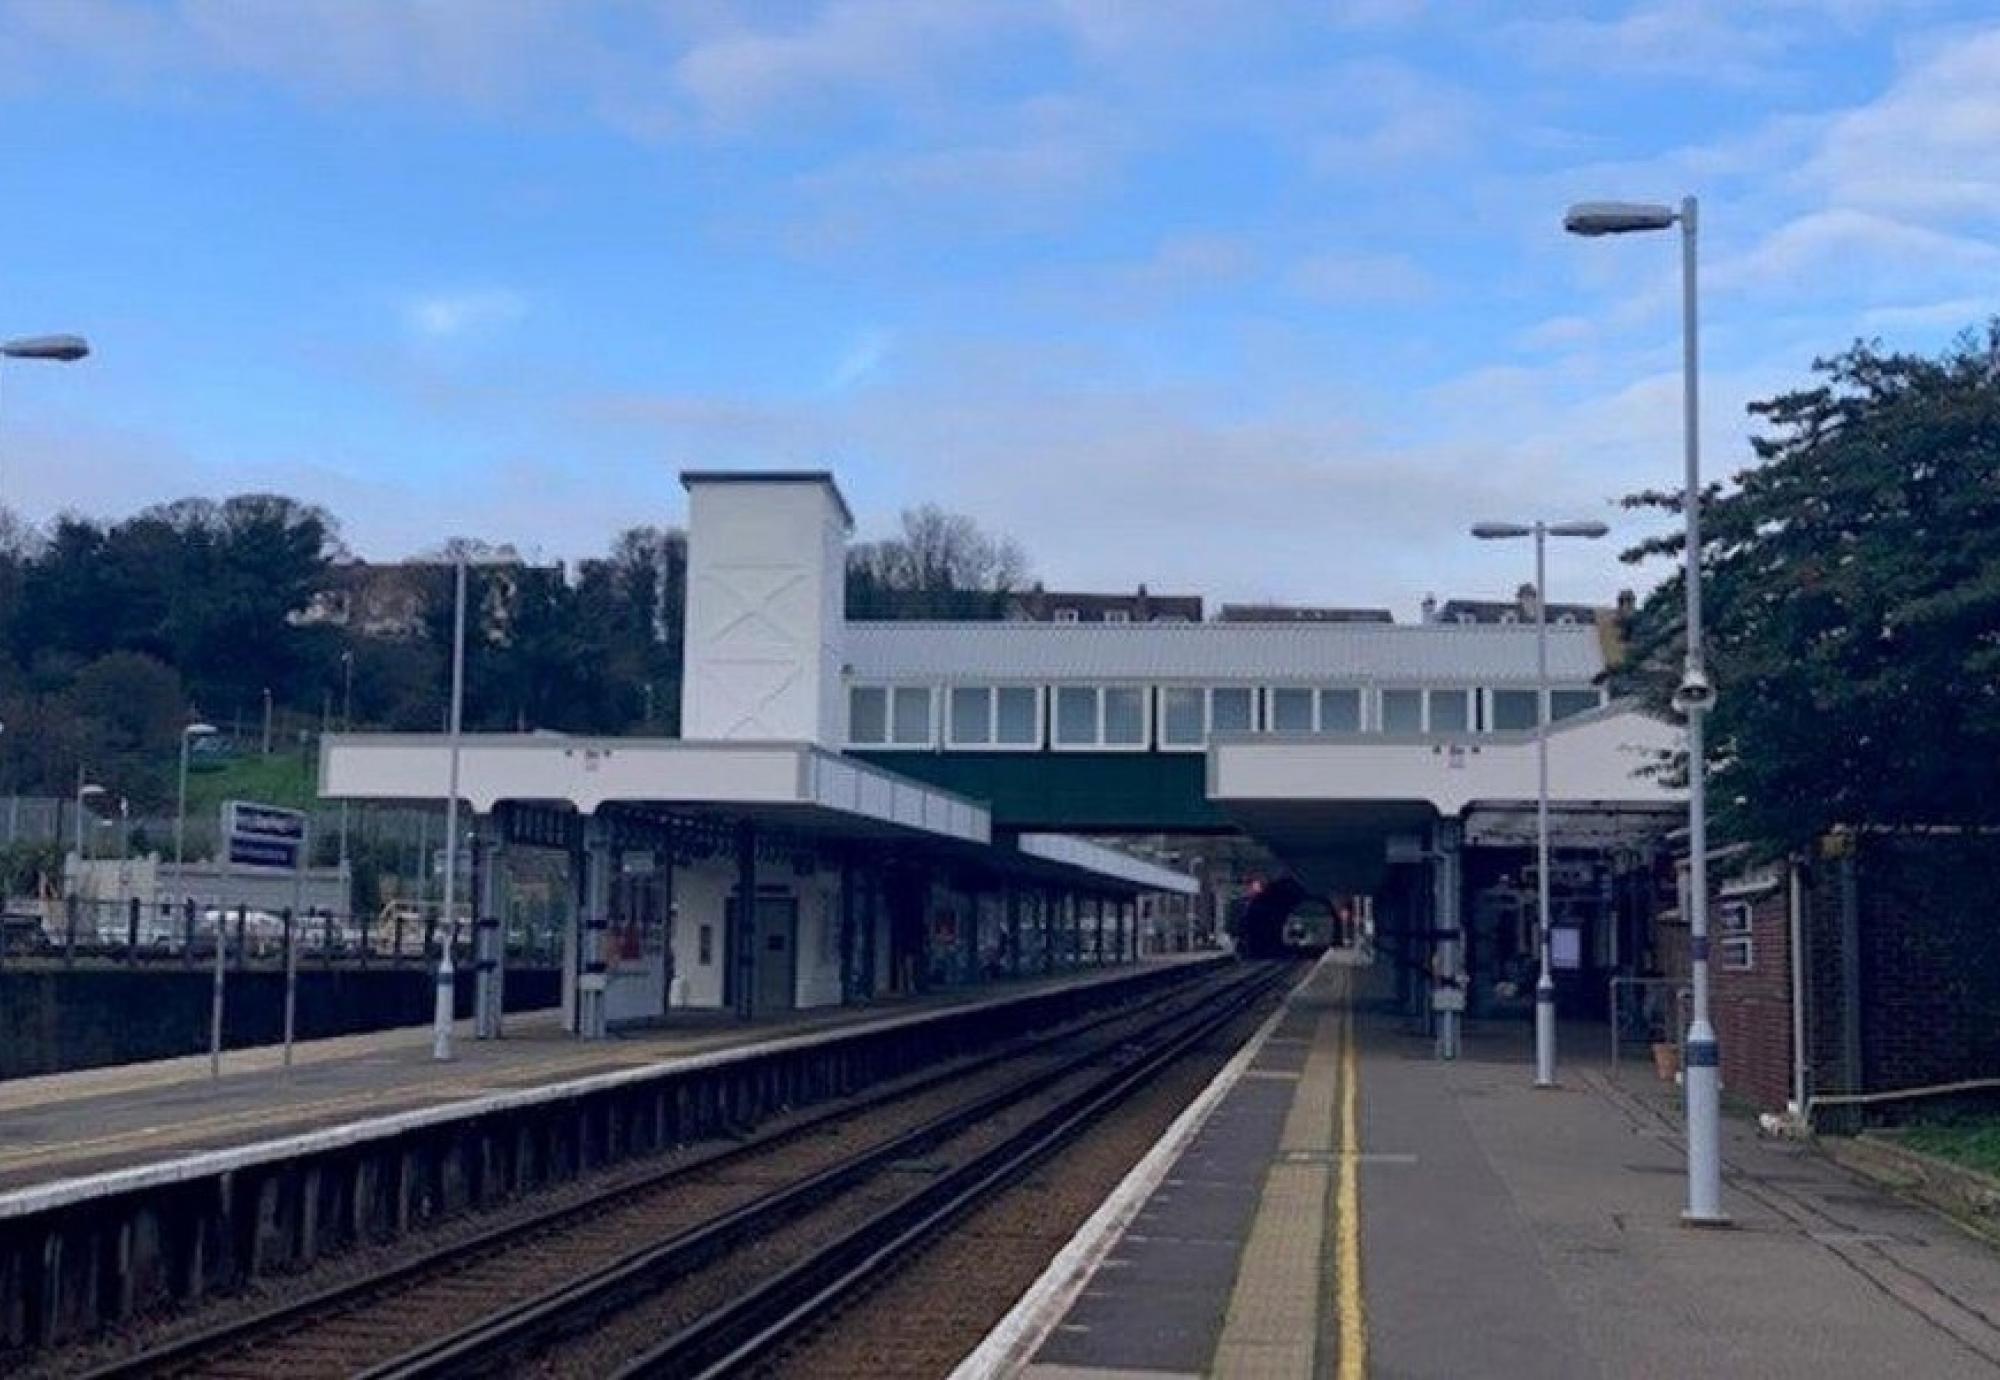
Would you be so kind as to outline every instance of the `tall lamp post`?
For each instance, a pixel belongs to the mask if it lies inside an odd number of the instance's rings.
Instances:
[[[75,848],[79,862],[79,882],[81,878],[81,864],[85,857],[86,833],[84,826],[85,802],[90,799],[105,794],[105,788],[100,785],[83,781],[80,772],[78,789],[76,793],[74,826]]]
[[[185,859],[185,822],[192,741],[196,739],[210,737],[219,732],[216,727],[205,722],[198,722],[185,725],[181,732],[179,758],[177,808],[175,823],[175,850],[176,880],[185,894],[186,882],[184,873]]]
[[[452,558],[454,587],[453,639],[450,703],[448,717],[448,779],[444,851],[443,906],[444,937],[436,973],[437,986],[433,1027],[435,1059],[446,1060],[452,1058],[453,973],[451,952],[455,918],[459,838],[458,825],[465,647],[468,557],[462,543],[457,545]]]
[[[343,669],[343,689],[341,729],[344,734],[352,731],[353,651],[349,649],[343,651],[340,658]],[[343,796],[340,808],[339,862],[343,875],[347,871],[349,860],[349,801]]]
[[[1535,994],[1535,1087],[1556,1087],[1556,1012],[1551,950],[1551,878],[1549,800],[1548,737],[1551,720],[1551,689],[1548,669],[1546,547],[1548,537],[1600,539],[1610,530],[1602,521],[1550,522],[1538,519],[1531,524],[1484,522],[1472,526],[1472,536],[1485,540],[1533,537],[1535,545],[1535,582],[1537,657],[1537,918],[1538,977]]]
[[[1693,997],[1684,1075],[1687,1134],[1687,1201],[1682,1220],[1698,1225],[1721,1225],[1729,1220],[1721,1204],[1719,1096],[1719,1046],[1710,1013],[1710,992],[1704,715],[1713,705],[1715,693],[1704,666],[1701,578],[1697,267],[1698,202],[1689,195],[1678,206],[1605,202],[1571,206],[1563,221],[1568,232],[1588,237],[1666,230],[1679,225],[1682,249],[1684,490],[1683,494],[1686,646],[1682,676],[1674,702],[1686,717],[1689,799],[1689,922]]]

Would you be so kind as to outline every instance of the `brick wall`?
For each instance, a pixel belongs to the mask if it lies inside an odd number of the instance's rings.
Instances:
[[[1723,929],[1725,900],[1718,902],[1712,915],[1712,1012],[1721,1048],[1723,1085],[1730,1095],[1767,1110],[1784,1109],[1791,1092],[1790,942],[1787,887],[1782,882],[1749,902],[1751,967],[1732,969],[1727,941],[1741,936]]]
[[[1868,1090],[1890,1090],[2000,1074],[2000,910],[1994,903],[1994,881],[2000,874],[2000,839],[1864,838],[1853,860],[1858,873],[1863,992],[1862,1061]]]

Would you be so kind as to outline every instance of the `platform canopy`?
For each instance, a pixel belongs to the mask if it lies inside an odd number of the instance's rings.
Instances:
[[[1372,890],[1386,864],[1388,841],[1448,819],[1466,824],[1469,842],[1510,845],[1532,840],[1537,788],[1536,734],[1530,730],[1479,735],[1264,735],[1217,739],[1209,748],[1206,791],[1217,808],[1303,874],[1311,884],[1331,890]],[[1624,702],[1557,722],[1549,731],[1551,818],[1557,840],[1566,845],[1595,846],[1662,829],[1685,810],[1685,793],[1660,775],[1662,763],[1683,744],[1679,728]]]
[[[481,814],[505,803],[567,806],[585,815],[617,806],[752,821],[825,837],[922,844],[944,861],[1025,879],[1126,894],[1153,891],[1194,894],[1196,879],[1142,858],[1077,837],[1042,834],[996,843],[988,809],[973,800],[807,743],[580,737],[539,734],[466,734],[460,749],[459,796]],[[437,802],[448,794],[450,740],[446,735],[336,734],[322,740],[321,796],[331,799]]]
[[[866,837],[926,836],[978,844],[991,842],[991,819],[982,805],[805,743],[585,737],[550,734],[468,734],[460,748],[460,798],[482,813],[503,801],[566,804],[587,815],[611,804],[654,805],[692,813],[714,813]],[[320,794],[330,799],[437,801],[445,797],[449,778],[449,738],[444,735],[339,735],[323,740]]]

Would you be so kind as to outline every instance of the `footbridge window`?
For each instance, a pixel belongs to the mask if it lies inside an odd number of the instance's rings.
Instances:
[[[1126,685],[1101,686],[1060,686],[1055,689],[1055,721],[1054,746],[1064,749],[1109,749],[1144,750],[1150,743],[1149,695],[1145,687]]]
[[[1474,727],[1471,706],[1472,694],[1465,689],[1431,690],[1428,694],[1428,731],[1432,733],[1468,733]]]
[[[1381,727],[1383,732],[1391,734],[1417,734],[1423,732],[1423,691],[1412,688],[1392,688],[1381,691]]]
[[[932,716],[932,691],[928,686],[852,686],[849,692],[849,719],[848,740],[852,745],[866,747],[929,747],[935,740]]]
[[[1041,694],[1037,686],[956,686],[950,690],[947,726],[947,745],[952,747],[1027,750],[1038,748],[1042,743]]]

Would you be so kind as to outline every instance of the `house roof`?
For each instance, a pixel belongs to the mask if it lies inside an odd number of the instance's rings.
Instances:
[[[947,623],[848,623],[845,658],[856,680],[1093,682],[1112,681],[1235,683],[1327,682],[1492,685],[1533,683],[1536,676],[1535,629],[1527,625],[1422,625],[1319,623],[1267,624],[1060,624],[1029,622]],[[1603,649],[1594,625],[1559,625],[1548,628],[1550,676],[1556,682],[1587,682],[1605,670]]]

